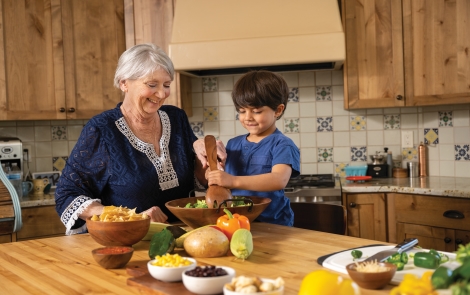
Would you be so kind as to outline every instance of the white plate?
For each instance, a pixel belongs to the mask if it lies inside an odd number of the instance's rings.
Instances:
[[[324,260],[322,266],[329,269],[345,274],[347,274],[346,267],[349,264],[354,262],[351,253],[351,249],[343,252],[333,255]],[[405,266],[404,270],[396,272],[390,283],[394,285],[398,285],[402,281],[405,274],[415,274],[418,278],[422,276],[425,271],[434,271],[430,269],[415,267],[411,258]],[[363,254],[361,258],[358,262],[367,258],[381,251],[388,250],[394,248],[394,246],[375,246],[371,247],[358,248],[356,249],[362,251]],[[447,252],[439,251],[449,256],[450,261],[443,264],[441,264],[453,269],[461,264],[455,261],[456,254]],[[405,252],[409,253],[414,253],[418,252],[429,251],[428,249],[414,248]]]

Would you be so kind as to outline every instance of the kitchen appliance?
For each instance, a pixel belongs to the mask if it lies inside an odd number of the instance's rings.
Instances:
[[[22,143],[19,138],[0,138],[0,162],[2,166],[3,170],[7,176],[12,172],[16,172],[21,174],[20,180],[23,174],[23,154]]]
[[[370,156],[372,163],[368,165],[367,171],[367,175],[372,177],[375,178],[385,178],[389,177],[388,170],[388,164],[386,164],[386,156],[380,153],[381,152],[376,152],[376,154]]]
[[[291,203],[291,207],[294,213],[294,227],[344,234],[346,224],[344,208],[341,204],[341,188],[338,181],[338,187],[332,174],[319,174],[315,175],[309,174],[304,174],[290,179],[284,190]]]
[[[203,76],[244,73],[251,69],[262,69],[274,71],[288,71],[332,69],[341,70],[346,55],[345,39],[338,0],[298,0],[294,1],[274,0],[228,0],[224,1],[214,0],[178,0],[175,5],[171,41],[169,45],[169,54],[177,71],[197,76]],[[295,11],[295,16],[284,22],[288,11]]]

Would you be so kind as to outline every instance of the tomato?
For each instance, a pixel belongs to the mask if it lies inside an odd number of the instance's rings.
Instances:
[[[318,270],[310,273],[305,276],[302,281],[298,295],[315,295],[319,294],[324,295],[356,295],[360,294],[358,286],[352,280],[343,278],[343,277],[332,272],[325,270]]]

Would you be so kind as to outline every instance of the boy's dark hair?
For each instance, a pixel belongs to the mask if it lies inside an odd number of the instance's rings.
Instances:
[[[283,77],[278,74],[268,71],[260,70],[258,71],[251,71],[242,76],[235,84],[232,93],[232,99],[236,109],[249,107],[256,108],[267,106],[276,111],[277,107],[283,103],[285,107],[283,112],[277,119],[281,118],[287,106],[289,93],[289,89],[287,84]]]

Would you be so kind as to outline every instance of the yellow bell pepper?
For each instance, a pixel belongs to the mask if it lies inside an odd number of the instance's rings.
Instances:
[[[329,271],[325,270],[318,270],[310,273],[305,276],[302,281],[298,295],[319,295],[317,294],[326,295],[360,295],[360,290],[356,283],[354,283],[351,279],[345,278],[339,275]]]
[[[405,274],[402,282],[396,287],[391,290],[390,295],[435,295],[439,294],[433,289],[431,282],[431,278],[433,271],[428,271],[423,274],[424,275],[420,278],[412,274]]]

